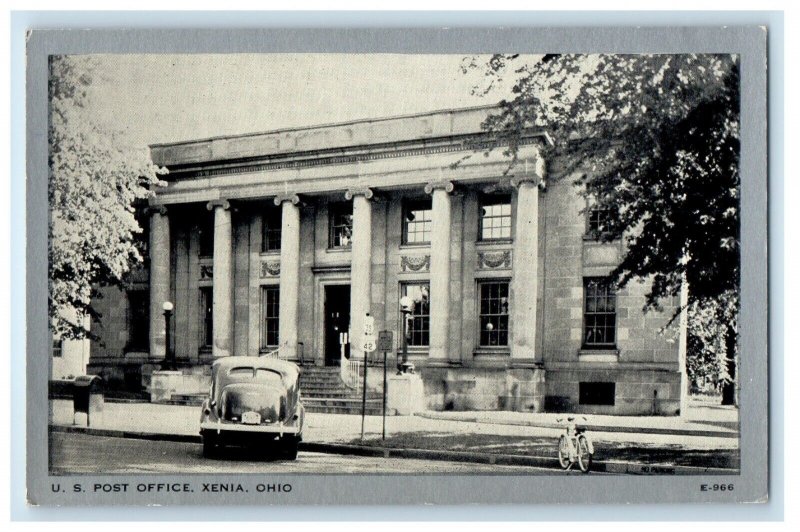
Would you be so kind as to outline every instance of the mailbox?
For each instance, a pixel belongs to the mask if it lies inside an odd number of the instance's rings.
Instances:
[[[73,406],[75,421],[78,419],[78,414],[86,414],[86,425],[90,426],[92,417],[101,413],[103,409],[104,402],[102,380],[100,377],[91,375],[82,375],[75,378],[73,385]]]

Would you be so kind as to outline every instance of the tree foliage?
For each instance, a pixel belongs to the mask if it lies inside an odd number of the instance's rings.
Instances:
[[[610,274],[621,287],[634,278],[651,280],[645,309],[659,308],[659,301],[679,295],[683,282],[689,283],[688,309],[705,319],[690,320],[695,343],[717,354],[719,338],[735,338],[726,342],[728,361],[735,357],[739,279],[739,70],[736,56],[691,54],[683,55],[548,55],[533,63],[519,56],[495,56],[482,66],[474,60],[463,68],[485,68],[485,85],[475,90],[488,94],[500,83],[511,80],[513,97],[500,103],[499,110],[486,120],[483,127],[504,143],[514,164],[521,134],[530,128],[547,130],[556,143],[544,155],[566,161],[565,175],[581,174],[576,184],[595,205],[609,213],[600,238],[607,241],[623,237],[625,245],[621,264]],[[736,367],[727,363],[721,377],[732,380]]]
[[[50,60],[49,96],[50,113],[49,130],[49,185],[48,192],[50,209],[49,232],[49,313],[54,333],[65,338],[79,338],[86,334],[82,317],[95,315],[90,304],[98,286],[111,284],[121,285],[132,265],[143,260],[135,237],[143,231],[136,218],[134,204],[150,196],[150,186],[159,183],[158,176],[162,171],[152,164],[147,149],[128,146],[117,132],[104,130],[92,118],[88,90],[91,84],[91,59],[79,56],[52,56]]]

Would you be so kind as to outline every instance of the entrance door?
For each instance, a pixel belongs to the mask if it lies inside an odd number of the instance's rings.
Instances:
[[[340,362],[340,341],[348,331],[350,320],[350,285],[330,285],[325,287],[325,366],[338,366]],[[349,341],[345,346],[345,356],[349,357],[350,351]]]

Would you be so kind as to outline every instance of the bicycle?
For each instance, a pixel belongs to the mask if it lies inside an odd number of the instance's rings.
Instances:
[[[576,462],[583,473],[588,473],[591,468],[594,450],[591,440],[586,433],[586,427],[578,425],[575,421],[575,417],[568,417],[564,433],[559,438],[558,457],[560,466],[565,470],[569,470]],[[563,422],[563,418],[555,420],[559,423]],[[586,417],[580,417],[585,421]]]

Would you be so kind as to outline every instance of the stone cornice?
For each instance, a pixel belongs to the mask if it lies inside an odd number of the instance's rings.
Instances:
[[[422,142],[414,141],[400,142],[347,149],[332,149],[244,158],[239,160],[211,161],[170,167],[170,173],[161,178],[167,181],[238,174],[280,169],[297,169],[311,167],[355,163],[410,156],[427,155],[466,151],[479,152],[502,145],[495,140],[489,139],[485,133],[479,133],[439,139],[430,139]],[[546,143],[549,137],[540,133],[535,133],[520,139],[519,146]]]

